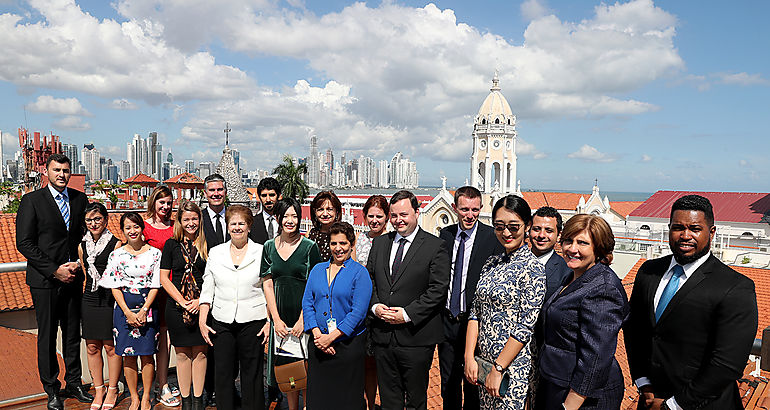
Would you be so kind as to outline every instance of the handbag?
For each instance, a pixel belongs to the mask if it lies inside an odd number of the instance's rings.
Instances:
[[[307,386],[307,355],[303,343],[299,343],[304,359],[287,364],[274,366],[275,377],[280,391],[285,393],[290,392],[305,390]]]
[[[195,252],[195,257],[191,257],[184,245],[181,246],[186,264],[184,273],[181,284],[181,293],[185,300],[193,300],[199,298],[201,291],[193,275],[194,263],[198,255]],[[195,326],[198,322],[198,315],[188,312],[183,306],[179,305],[182,310],[182,317],[183,321],[186,326]]]
[[[489,374],[492,370],[494,368],[494,364],[490,361],[485,359],[478,356],[473,356],[478,366],[477,384],[484,385]],[[510,386],[510,373],[506,371],[503,372],[499,388],[499,393],[501,397],[505,396]]]

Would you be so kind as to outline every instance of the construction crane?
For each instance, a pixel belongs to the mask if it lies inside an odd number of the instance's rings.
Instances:
[[[50,155],[55,154],[62,153],[62,146],[58,135],[51,134],[50,136],[42,136],[42,142],[40,132],[35,132],[31,135],[26,128],[22,127],[18,129],[19,144],[23,157],[25,166],[23,180],[21,181],[23,185],[25,193],[41,187],[42,177],[45,172],[46,161]]]

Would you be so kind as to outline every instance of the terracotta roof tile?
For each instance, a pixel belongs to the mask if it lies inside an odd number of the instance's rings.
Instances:
[[[558,210],[576,210],[578,206],[581,197],[584,197],[584,201],[588,199],[587,195],[577,193],[557,192],[522,192],[522,196],[527,202],[531,209],[535,210],[543,206],[550,206]]]
[[[130,177],[123,180],[123,183],[127,184],[142,183],[155,183],[155,184],[159,183],[159,181],[145,174],[141,173],[138,174]]]
[[[203,185],[203,180],[197,176],[188,172],[184,172],[175,176],[164,181],[164,183],[169,184],[190,184]]]
[[[0,343],[3,347],[0,351],[0,362],[3,366],[3,370],[0,374],[0,401],[33,395],[44,392],[40,383],[37,366],[36,353],[37,336],[33,334],[12,329],[0,327]],[[58,355],[60,369],[64,369],[64,363]],[[62,371],[60,379],[64,376]]]
[[[615,202],[611,202],[610,206],[612,210],[613,210],[625,218],[627,218],[631,212],[632,212],[637,208],[644,202],[641,201],[619,201]]]

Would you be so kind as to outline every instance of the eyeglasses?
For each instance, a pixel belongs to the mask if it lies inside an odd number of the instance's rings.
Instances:
[[[507,228],[511,233],[518,232],[518,230],[523,226],[520,224],[507,224],[500,222],[496,222],[493,224],[495,231],[501,232],[503,231]]]
[[[92,223],[92,222],[96,223],[100,223],[105,219],[102,217],[97,217],[93,218],[86,218],[85,221],[87,223]]]

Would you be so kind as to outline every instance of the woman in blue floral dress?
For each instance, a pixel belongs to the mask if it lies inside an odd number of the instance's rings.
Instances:
[[[122,216],[120,221],[121,229],[126,238],[126,244],[111,253],[104,274],[99,282],[99,286],[112,289],[112,293],[116,302],[113,315],[113,336],[115,340],[115,352],[124,357],[123,366],[126,382],[131,395],[130,410],[142,409],[147,410],[152,408],[151,395],[154,372],[154,361],[153,356],[157,351],[158,325],[158,310],[153,304],[160,286],[159,274],[161,255],[161,251],[144,242],[142,235],[145,223],[136,212],[128,212]],[[138,380],[137,355],[140,359],[144,391],[140,401],[138,393]]]
[[[532,367],[530,342],[536,320],[543,302],[546,288],[544,268],[523,242],[531,220],[531,210],[525,200],[515,195],[509,195],[498,200],[493,209],[492,216],[496,236],[505,249],[505,254],[490,256],[482,269],[468,323],[465,354],[465,374],[470,382],[477,383],[478,366],[474,358],[475,354],[495,364],[485,383],[479,390],[481,408],[491,410],[508,409],[523,410],[528,388],[529,375]],[[510,388],[501,396],[499,388],[503,373],[510,374]]]

